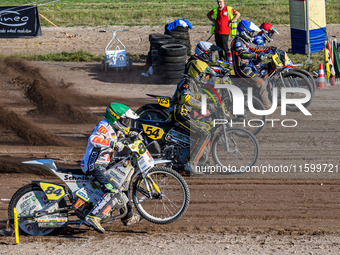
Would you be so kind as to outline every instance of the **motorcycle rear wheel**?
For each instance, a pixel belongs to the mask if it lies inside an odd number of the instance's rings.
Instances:
[[[147,120],[166,121],[169,115],[166,111],[167,108],[161,106],[157,104],[153,104],[149,105],[145,105],[136,110],[136,112],[139,116],[140,117],[139,119]],[[142,130],[142,125],[137,121],[139,120],[135,121],[133,119],[132,126],[135,128]]]
[[[133,185],[133,201],[136,208],[143,218],[155,224],[168,224],[173,222],[183,216],[188,207],[190,199],[190,194],[188,185],[182,176],[173,170],[165,167],[155,167],[148,172],[148,177],[147,181],[151,190],[151,198],[146,187],[145,180],[141,177],[136,180]],[[151,183],[151,179],[155,182],[162,194],[159,194]]]
[[[14,214],[12,209],[16,208],[18,217],[26,215],[30,215],[37,211],[41,209],[49,202],[44,192],[38,185],[34,184],[28,184],[19,189],[13,196],[9,204],[8,213],[9,218],[12,218]],[[37,236],[44,236],[58,233],[60,230],[60,228],[39,228],[38,225],[33,218],[19,218],[18,222],[20,233],[28,235]],[[66,202],[63,198],[59,203],[52,206],[49,210],[50,211],[54,210],[59,208],[66,207]],[[13,228],[14,222],[15,221],[11,220],[10,224]],[[53,216],[58,216],[58,214],[53,214]]]

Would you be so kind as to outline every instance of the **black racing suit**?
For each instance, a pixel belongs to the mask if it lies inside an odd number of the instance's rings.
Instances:
[[[271,103],[268,97],[267,84],[265,80],[255,73],[253,71],[250,65],[250,60],[258,60],[262,52],[268,51],[272,50],[270,46],[266,46],[256,45],[252,43],[249,43],[239,36],[236,36],[231,43],[231,47],[233,60],[233,64],[236,75],[240,77],[247,78],[246,80],[250,82],[251,85],[256,87],[259,91],[259,94],[264,105],[266,109],[270,109]]]
[[[194,136],[196,140],[195,144],[191,148],[189,162],[197,164],[202,156],[205,148],[210,138],[210,133],[208,130],[210,129],[210,125],[206,123],[200,121],[189,115],[192,110],[196,110],[200,111],[201,107],[201,102],[199,101],[201,97],[195,80],[189,76],[186,76],[178,83],[177,88],[171,100],[171,112],[172,120],[180,124],[186,130],[190,131],[190,136]]]

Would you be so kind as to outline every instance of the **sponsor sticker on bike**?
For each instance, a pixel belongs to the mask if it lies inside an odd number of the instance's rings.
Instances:
[[[144,172],[148,170],[153,167],[154,163],[154,162],[153,158],[148,155],[148,153],[145,154],[138,158],[138,164],[141,171]]]

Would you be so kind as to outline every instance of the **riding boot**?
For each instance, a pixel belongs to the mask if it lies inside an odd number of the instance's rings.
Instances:
[[[102,233],[106,230],[101,226],[100,222],[104,217],[107,213],[113,209],[117,209],[121,207],[120,201],[121,199],[121,194],[120,192],[118,193],[108,193],[104,194],[100,201],[99,201],[85,218],[85,224],[94,227],[97,231]]]

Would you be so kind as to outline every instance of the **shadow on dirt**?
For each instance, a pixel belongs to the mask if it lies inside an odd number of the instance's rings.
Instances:
[[[145,77],[141,74],[147,72],[148,68],[143,65],[132,65],[129,70],[125,69],[121,70],[110,69],[106,72],[102,70],[99,63],[97,64],[89,64],[84,67],[79,69],[84,70],[90,73],[89,76],[96,80],[103,82],[110,83],[121,83],[132,84],[155,85],[159,85],[164,86],[169,85],[169,83],[164,82],[159,75],[152,75],[149,77]],[[172,82],[171,84],[177,84],[177,79],[176,82]],[[180,80],[178,78],[178,83]]]

